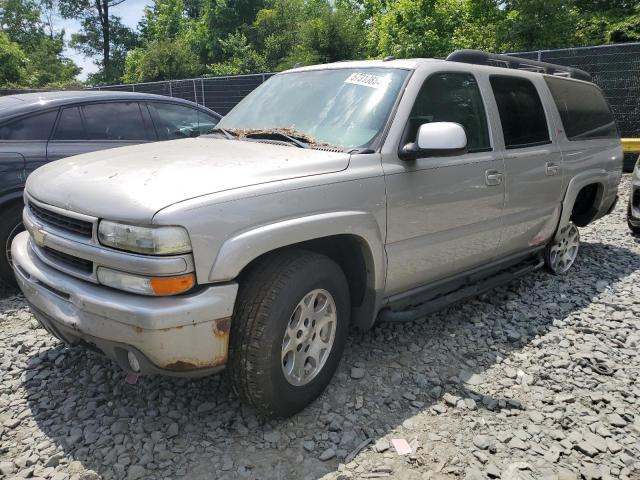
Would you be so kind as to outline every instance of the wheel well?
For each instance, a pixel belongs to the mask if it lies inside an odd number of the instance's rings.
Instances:
[[[597,183],[593,183],[585,186],[579,191],[574,203],[571,214],[570,219],[574,224],[580,227],[583,227],[587,225],[594,219],[598,212],[597,205],[600,201],[603,189],[601,184]]]
[[[371,253],[364,240],[355,235],[341,234],[293,244],[276,250],[280,251],[284,249],[295,248],[316,252],[327,256],[336,262],[344,272],[349,286],[352,307],[357,307],[363,304],[368,284],[371,258]],[[260,256],[249,263],[241,272],[239,276],[240,283],[256,264],[276,251],[271,251]]]

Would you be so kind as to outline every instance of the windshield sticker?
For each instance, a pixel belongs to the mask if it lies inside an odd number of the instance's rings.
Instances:
[[[390,81],[389,77],[378,76],[376,75],[364,73],[353,73],[343,82],[356,85],[364,86],[376,89],[385,88],[389,85]]]

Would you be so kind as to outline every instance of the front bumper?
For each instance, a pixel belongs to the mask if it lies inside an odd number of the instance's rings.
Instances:
[[[119,291],[74,278],[48,266],[39,259],[32,249],[29,234],[24,231],[13,240],[12,257],[17,280],[35,316],[50,333],[70,345],[81,344],[100,351],[129,373],[186,376],[203,376],[221,370],[227,359],[230,322],[238,287],[235,282],[202,288],[194,293],[172,297],[146,297]],[[140,365],[140,372],[134,372],[127,359],[129,351],[135,355]]]

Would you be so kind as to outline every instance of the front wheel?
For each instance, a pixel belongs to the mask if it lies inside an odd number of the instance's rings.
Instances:
[[[574,264],[578,254],[580,239],[578,228],[571,222],[561,229],[559,233],[545,249],[544,258],[547,269],[552,273],[558,275],[566,273]]]
[[[629,205],[627,211],[627,223],[630,230],[633,235],[640,236],[640,227],[634,226],[633,222],[634,223],[637,223],[637,220],[634,222],[634,218],[633,220],[631,205]]]
[[[290,250],[274,254],[257,265],[241,284],[232,324],[227,372],[233,389],[244,402],[249,404],[267,417],[285,417],[295,414],[314,400],[328,385],[337,367],[343,351],[348,329],[350,310],[349,288],[344,273],[336,263],[326,256],[302,250]]]
[[[22,204],[15,204],[0,213],[0,243],[3,248],[2,255],[0,258],[0,281],[4,282],[5,284],[15,286],[16,284],[14,273],[12,268],[11,249],[11,245],[13,240],[17,234],[25,229],[22,223],[22,212],[23,208]]]

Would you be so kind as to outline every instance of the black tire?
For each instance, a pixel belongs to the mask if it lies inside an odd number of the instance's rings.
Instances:
[[[0,244],[2,247],[2,252],[0,256],[0,281],[7,285],[16,286],[16,282],[10,259],[10,249],[13,238],[24,229],[22,222],[22,217],[23,205],[19,203],[10,206],[1,212],[0,219]]]
[[[342,355],[347,335],[350,313],[349,287],[345,275],[339,266],[328,257],[309,251],[292,249],[273,254],[254,267],[241,283],[231,328],[227,374],[233,389],[243,402],[252,406],[261,414],[268,417],[288,417],[301,410],[319,396],[331,380]],[[330,293],[335,303],[337,316],[334,341],[324,365],[308,384],[294,387],[285,377],[281,357],[284,334],[293,312],[301,299],[315,289],[323,289]]]
[[[632,216],[631,211],[631,207],[629,204],[627,212],[627,223],[632,235],[639,236],[640,236],[640,228],[633,226],[630,220],[631,220]]]

